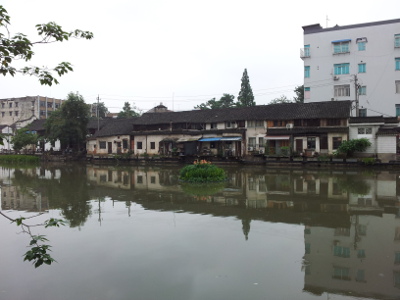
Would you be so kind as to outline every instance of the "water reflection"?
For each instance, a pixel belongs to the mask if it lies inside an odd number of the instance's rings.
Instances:
[[[1,198],[1,210],[17,210],[41,212],[50,209],[60,209],[63,217],[69,221],[71,227],[83,227],[90,214],[97,214],[100,223],[102,211],[101,204],[107,198],[125,203],[127,216],[131,216],[131,205],[136,203],[149,210],[183,212],[238,218],[241,222],[244,240],[251,240],[251,222],[257,220],[267,222],[277,222],[304,226],[304,255],[303,259],[304,291],[317,295],[330,293],[378,299],[396,299],[400,291],[400,196],[399,173],[386,171],[366,172],[351,170],[338,170],[328,171],[249,168],[226,168],[229,179],[226,183],[201,189],[178,182],[178,169],[173,167],[157,168],[135,167],[118,168],[103,166],[68,165],[67,167],[48,167],[11,169],[7,168],[0,169]]]

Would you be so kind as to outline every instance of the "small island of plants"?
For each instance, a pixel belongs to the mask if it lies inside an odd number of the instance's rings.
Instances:
[[[180,170],[180,177],[179,175],[180,180],[191,183],[199,183],[214,182],[218,182],[226,180],[226,175],[224,170],[212,164],[208,161],[204,160],[196,160],[192,165],[188,165],[184,167]]]

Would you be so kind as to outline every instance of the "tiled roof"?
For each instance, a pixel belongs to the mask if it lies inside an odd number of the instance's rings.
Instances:
[[[133,123],[135,119],[135,118],[118,118],[116,119],[112,119],[108,120],[100,130],[93,135],[93,137],[101,137],[119,135],[131,134],[133,129]]]
[[[178,112],[165,112],[161,114],[151,113],[146,113],[135,120],[135,124],[142,125],[180,123],[208,123],[230,121],[253,120],[283,120],[306,119],[314,119],[323,118],[327,119],[338,118],[346,118],[350,117],[351,101],[327,101],[323,102],[277,104],[250,107],[232,108],[205,110],[198,110]]]
[[[44,125],[46,121],[45,119],[39,119],[35,120],[26,127],[31,131],[41,131],[45,130]]]

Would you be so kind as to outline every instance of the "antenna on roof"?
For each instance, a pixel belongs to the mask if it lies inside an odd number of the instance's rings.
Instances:
[[[328,17],[328,15],[326,15],[326,28],[328,28],[328,21],[330,21]]]

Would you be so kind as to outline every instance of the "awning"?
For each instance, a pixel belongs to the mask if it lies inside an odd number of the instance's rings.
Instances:
[[[201,142],[210,142],[219,141],[222,139],[219,137],[214,137],[210,138],[202,138],[198,141]]]
[[[265,139],[268,140],[286,140],[290,139],[290,136],[266,136]]]
[[[198,136],[184,137],[178,139],[177,142],[177,143],[184,142],[188,142],[197,141],[203,136],[199,135]]]
[[[352,40],[350,39],[343,39],[341,40],[335,40],[331,42],[334,43],[338,43],[345,42],[349,42]]]
[[[223,137],[222,136],[221,141],[241,141],[242,139],[242,137]]]

